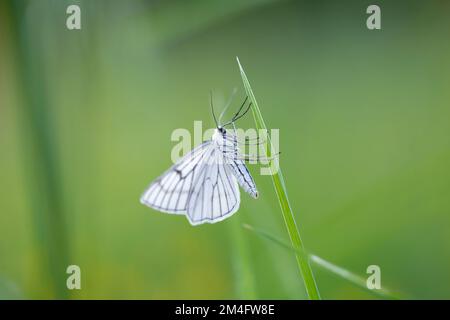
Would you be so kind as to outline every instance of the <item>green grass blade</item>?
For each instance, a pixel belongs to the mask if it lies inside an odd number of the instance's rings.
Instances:
[[[365,278],[350,271],[342,267],[336,265],[324,259],[313,254],[309,253],[304,250],[297,250],[287,243],[265,231],[246,224],[244,224],[243,227],[285,248],[295,252],[300,255],[309,260],[315,265],[326,271],[339,277],[371,293],[372,294],[384,299],[400,299],[398,295],[394,294],[391,290],[384,288],[373,290],[367,288],[366,282]]]
[[[270,167],[272,171],[271,176],[276,193],[287,229],[292,245],[296,250],[295,254],[298,266],[304,282],[307,293],[308,299],[320,299],[320,295],[308,260],[303,257],[303,256],[297,252],[303,250],[303,245],[300,236],[299,230],[296,224],[295,220],[288,198],[283,176],[280,167],[277,172],[273,172],[271,165]],[[252,104],[251,108],[257,129],[267,130],[265,123],[247,77],[238,58],[237,59],[245,90]],[[272,149],[272,143],[268,134],[266,145],[265,147],[269,156]],[[276,157],[273,161],[279,161]]]

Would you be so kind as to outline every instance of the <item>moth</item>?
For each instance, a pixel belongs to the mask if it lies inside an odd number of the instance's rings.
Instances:
[[[215,115],[211,95],[211,109],[216,127],[212,136],[211,140],[204,142],[196,147],[178,161],[170,168],[148,186],[140,199],[141,203],[156,210],[166,213],[184,215],[193,226],[205,223],[215,223],[230,217],[240,208],[240,193],[239,186],[253,198],[258,198],[258,192],[254,181],[245,163],[252,156],[240,154],[239,145],[243,145],[238,139],[236,132],[235,122],[246,114],[251,106],[251,102],[247,104],[248,96],[244,101],[231,120],[223,124],[219,123],[229,105],[223,110],[218,121]],[[233,127],[227,131],[226,126]],[[259,136],[256,140],[259,144]]]

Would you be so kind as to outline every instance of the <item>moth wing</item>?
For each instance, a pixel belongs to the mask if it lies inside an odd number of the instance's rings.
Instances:
[[[244,190],[246,192],[251,196],[256,199],[258,196],[258,192],[254,181],[244,161],[237,159],[230,160],[228,165],[236,178],[239,184]]]
[[[203,171],[205,157],[211,148],[211,141],[207,141],[196,147],[183,157],[169,169],[151,183],[142,195],[140,199],[141,203],[159,211],[175,214],[185,214],[187,209],[187,201],[190,193],[193,189],[194,185],[198,177]]]
[[[240,193],[237,180],[229,166],[223,162],[221,151],[217,149],[212,149],[208,158],[197,178],[197,180],[194,184],[194,188],[189,196],[187,207],[187,217],[192,225],[196,225],[204,223],[213,223],[221,221],[231,216],[239,209],[240,201]]]

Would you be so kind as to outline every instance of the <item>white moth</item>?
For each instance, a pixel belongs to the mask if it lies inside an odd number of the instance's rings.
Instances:
[[[230,121],[223,125],[219,125],[213,112],[216,128],[211,140],[202,143],[187,154],[153,182],[149,186],[140,198],[141,203],[162,212],[174,214],[185,215],[192,225],[198,225],[204,223],[213,223],[221,221],[231,216],[239,209],[240,201],[239,185],[254,198],[258,198],[258,194],[255,183],[244,162],[247,158],[240,154],[238,146],[239,142],[235,133],[234,122],[243,116],[250,108],[251,102],[244,112],[240,114],[247,100],[247,97],[238,111]],[[224,127],[231,124],[234,132],[227,131]],[[223,116],[224,110],[218,120]]]

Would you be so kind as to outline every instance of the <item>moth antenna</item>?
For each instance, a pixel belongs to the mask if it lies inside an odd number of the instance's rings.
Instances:
[[[244,101],[238,110],[232,118],[232,119],[222,126],[228,125],[233,122],[237,120],[236,119],[240,118],[239,114],[245,105],[248,99],[248,97],[247,95]],[[244,114],[246,113],[245,111]]]
[[[249,111],[251,106],[252,106],[252,103],[250,102],[247,108],[244,113],[233,119],[233,123],[234,122],[241,118]]]
[[[212,89],[210,92],[210,104],[213,117],[214,120],[217,128],[219,127],[219,125],[217,119],[215,115],[213,104],[213,98]]]
[[[234,97],[237,92],[237,88],[235,87],[232,92],[228,101],[225,107],[221,113],[218,120],[220,124],[222,118],[227,110],[231,104],[232,101]]]

